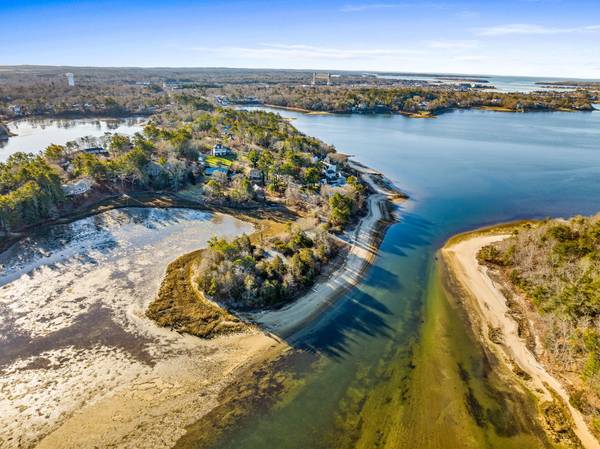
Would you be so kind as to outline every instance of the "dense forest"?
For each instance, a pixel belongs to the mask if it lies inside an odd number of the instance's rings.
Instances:
[[[570,220],[549,220],[540,225],[521,231],[501,242],[483,248],[478,256],[481,261],[499,269],[513,287],[524,294],[541,316],[540,324],[544,345],[552,367],[568,378],[573,390],[571,394],[573,405],[592,418],[594,430],[600,434],[600,214],[593,217],[576,217]]]
[[[35,223],[58,213],[58,209],[64,200],[64,196],[59,175],[48,163],[43,157],[30,155],[22,153],[17,153],[9,157],[6,163],[0,163],[0,230],[6,231]]]
[[[253,245],[246,235],[229,242],[223,239],[213,238],[209,243],[209,248],[203,251],[197,274],[199,287],[210,297],[222,303],[239,308],[251,308],[272,305],[288,299],[310,284],[333,255],[336,249],[326,231],[322,229],[313,232],[311,237],[303,231],[297,230],[286,235],[282,238],[274,238],[260,246]]]

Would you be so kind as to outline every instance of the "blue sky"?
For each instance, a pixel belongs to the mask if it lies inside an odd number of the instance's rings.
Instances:
[[[377,0],[283,1],[147,1],[0,0],[0,64],[26,64],[120,66],[239,67],[400,71],[600,78],[600,0],[412,1]]]

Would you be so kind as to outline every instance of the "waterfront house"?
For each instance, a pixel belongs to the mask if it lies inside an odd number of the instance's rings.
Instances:
[[[255,199],[256,199],[260,201],[264,201],[266,198],[264,188],[259,185],[255,184],[253,184],[252,188]]]
[[[211,152],[213,156],[221,157],[230,155],[232,153],[230,148],[226,147],[221,144],[217,144],[212,148],[212,152]]]
[[[17,105],[10,105],[8,109],[16,116],[18,116],[22,115],[23,112],[21,106]]]

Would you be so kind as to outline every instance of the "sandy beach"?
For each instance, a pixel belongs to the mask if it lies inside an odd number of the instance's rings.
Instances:
[[[516,365],[531,377],[527,382],[529,388],[543,400],[552,401],[553,397],[549,388],[558,394],[571,414],[574,425],[573,430],[586,449],[599,449],[600,445],[588,428],[580,412],[570,405],[568,393],[558,380],[549,373],[528,348],[524,339],[518,336],[518,324],[510,315],[507,301],[500,288],[488,274],[487,268],[479,264],[476,258],[478,251],[484,246],[508,237],[507,235],[475,235],[447,245],[442,251],[444,260],[455,277],[473,300],[471,303],[476,313],[481,319],[481,328],[478,333],[490,348],[500,347],[507,363]],[[499,329],[503,341],[499,344],[491,341],[488,332],[489,328]]]
[[[191,238],[173,245],[177,234],[168,235],[159,248],[140,245],[134,238],[126,243],[141,256],[145,250],[162,255],[155,261],[129,258],[108,269],[94,263],[79,274],[75,271],[68,278],[54,273],[41,262],[31,273],[16,273],[27,278],[26,284],[5,284],[1,297],[8,307],[18,304],[21,294],[39,297],[41,310],[31,304],[21,323],[18,317],[13,321],[34,339],[53,341],[32,355],[23,349],[3,368],[0,386],[4,399],[0,400],[0,423],[4,429],[0,437],[0,447],[10,449],[39,447],[48,449],[113,447],[118,448],[170,448],[185,432],[185,427],[201,418],[218,404],[219,394],[250,367],[272,358],[289,348],[284,340],[272,336],[288,336],[301,328],[357,283],[376,256],[384,224],[389,218],[386,203],[393,193],[377,185],[372,178],[375,172],[361,167],[363,179],[376,191],[368,198],[368,213],[347,237],[351,244],[345,263],[326,280],[315,285],[310,292],[285,308],[252,315],[251,320],[259,324],[244,332],[206,340],[160,328],[144,316],[145,307],[158,289],[160,278],[157,274],[164,269],[175,253],[198,248],[192,228],[185,227]],[[70,271],[71,254],[61,254],[56,261],[61,270]],[[119,340],[95,336],[93,328],[98,322],[102,325],[99,331],[119,336]],[[51,294],[50,289],[65,289],[59,284],[68,279],[67,296]],[[52,277],[54,281],[40,290],[36,276]],[[144,283],[144,291],[135,293],[131,304],[127,305],[127,297],[139,283]],[[46,293],[54,298],[50,305],[42,306]],[[113,300],[106,293],[116,288],[120,293]],[[79,347],[71,332],[87,343]],[[87,295],[85,288],[90,288],[96,293]],[[20,285],[21,292],[11,291]]]

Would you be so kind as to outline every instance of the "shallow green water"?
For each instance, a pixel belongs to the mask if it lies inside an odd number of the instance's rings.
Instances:
[[[357,159],[385,173],[413,198],[401,209],[401,220],[388,230],[377,261],[362,283],[310,328],[289,342],[299,349],[315,355],[290,362],[283,371],[296,380],[288,390],[267,406],[256,408],[218,438],[214,448],[359,448],[551,447],[532,416],[535,405],[527,393],[503,382],[503,371],[475,342],[451,294],[447,290],[434,254],[450,235],[484,225],[521,218],[594,213],[600,209],[600,113],[570,113],[508,114],[478,111],[448,113],[434,120],[418,120],[395,116],[314,116],[285,112],[300,130],[334,144],[339,151],[355,155]],[[202,435],[192,426],[179,447],[197,447]]]

